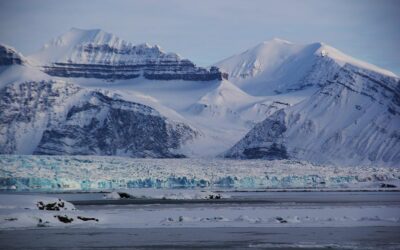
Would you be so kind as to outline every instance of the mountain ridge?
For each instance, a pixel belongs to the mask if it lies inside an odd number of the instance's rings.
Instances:
[[[5,67],[0,75],[0,154],[61,154],[84,155],[90,154],[103,155],[122,155],[134,157],[153,157],[158,158],[185,157],[179,151],[181,146],[199,136],[199,132],[183,122],[185,120],[149,98],[132,93],[128,96],[107,90],[86,88],[66,79],[54,78],[42,72],[38,67],[28,64],[21,64],[17,60],[12,63],[0,67]],[[118,133],[123,130],[124,136]],[[149,104],[158,108],[150,107]]]
[[[231,158],[304,159],[318,163],[339,164],[370,164],[374,162],[383,165],[397,166],[400,159],[400,84],[398,79],[372,72],[347,64],[340,71],[333,80],[306,100],[295,105],[278,111],[257,125],[241,140],[224,155]]]
[[[106,79],[111,81],[123,79],[133,79],[142,76],[148,79],[163,80],[187,80],[208,81],[216,79],[222,80],[228,76],[215,67],[208,69],[198,67],[190,60],[181,58],[177,53],[165,53],[158,45],[152,46],[145,44],[135,45],[129,42],[123,40],[112,34],[99,29],[91,30],[85,30],[73,28],[57,38],[52,40],[48,43],[39,51],[29,57],[38,63],[48,75],[63,77],[73,77]]]
[[[224,66],[203,69],[174,53],[164,53],[160,47],[146,44],[134,45],[100,29],[87,31],[78,29],[72,29],[49,43],[41,51],[43,58],[38,60],[37,54],[26,57],[14,50],[8,53],[0,53],[0,60],[11,62],[0,66],[1,121],[0,139],[5,146],[0,149],[0,153],[75,154],[116,155],[136,157],[213,157],[222,155],[232,158],[290,159],[310,161],[321,164],[362,165],[376,164],[396,166],[399,159],[400,117],[399,76],[352,58],[324,43],[299,45],[280,39],[265,42],[229,58],[233,75],[223,74]],[[53,55],[51,50],[66,47]],[[152,110],[150,116],[145,110]],[[24,150],[18,145],[25,145]]]
[[[288,92],[305,88],[311,86],[320,85],[320,81],[324,72],[331,73],[326,75],[324,80],[329,78],[347,63],[385,75],[395,77],[399,77],[391,72],[353,58],[326,44],[319,42],[302,45],[295,44],[281,39],[274,39],[274,40],[263,42],[239,54],[230,57],[214,64],[222,70],[228,73],[231,81],[249,93],[256,95],[265,95]],[[313,82],[313,77],[318,79]]]

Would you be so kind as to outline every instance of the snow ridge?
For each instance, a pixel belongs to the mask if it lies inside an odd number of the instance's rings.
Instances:
[[[397,166],[400,159],[400,89],[398,79],[354,66],[347,63],[335,76],[332,80],[308,99],[296,105],[284,109],[275,113],[257,125],[240,141],[226,153],[226,157],[240,158],[301,159],[319,163],[342,164],[370,164],[374,163],[382,165]]]
[[[387,76],[398,77],[393,73],[375,66],[355,59],[337,50],[330,46],[321,42],[303,45],[294,44],[280,39],[275,39],[270,41],[264,42],[238,55],[233,56],[215,64],[218,67],[229,74],[231,81],[239,86],[248,93],[255,95],[266,95],[283,93],[300,90],[312,86],[317,86],[329,79],[335,74],[346,64],[350,64],[357,67],[366,69]]]
[[[197,67],[190,61],[186,59],[182,59],[178,54],[172,53],[165,53],[158,45],[152,46],[146,44],[134,45],[119,38],[112,34],[98,29],[94,30],[84,30],[73,28],[68,32],[53,40],[44,46],[42,50],[30,57],[41,63],[40,66],[44,66],[44,70],[48,75],[63,77],[73,77],[96,78],[111,80],[122,79],[131,79],[143,76],[148,79],[178,80],[176,79],[207,81],[226,78],[228,77],[223,74],[215,67],[208,69]]]

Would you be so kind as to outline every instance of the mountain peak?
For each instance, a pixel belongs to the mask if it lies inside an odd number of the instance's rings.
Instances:
[[[148,79],[169,80],[183,80],[206,81],[218,79],[226,79],[227,75],[214,68],[209,70],[198,67],[190,60],[184,59],[175,53],[165,53],[158,44],[153,46],[147,43],[136,45],[121,39],[114,35],[99,29],[95,29],[87,30],[75,28],[71,28],[70,30],[50,42],[46,45],[41,50],[30,57],[48,74],[53,76],[95,78],[111,80],[120,79],[132,79],[142,76]]]
[[[61,35],[56,38],[51,40],[49,43],[45,44],[44,48],[52,47],[75,46],[79,44],[91,43],[98,44],[104,44],[119,43],[123,41],[111,33],[109,33],[104,31],[100,29],[87,29],[71,28],[70,30]]]
[[[56,38],[51,40],[45,44],[42,50],[51,47],[75,47],[88,44],[97,45],[108,45],[111,47],[132,47],[134,46],[141,49],[153,49],[159,51],[163,51],[159,45],[152,45],[148,43],[143,43],[135,45],[132,43],[124,40],[109,32],[107,32],[101,29],[82,29],[73,27],[69,30]]]
[[[345,64],[349,64],[357,67],[375,72],[381,74],[392,77],[398,77],[397,75],[392,72],[389,71],[372,64],[369,63],[355,58],[350,56],[335,48],[327,44],[320,42],[318,42],[311,45],[316,45],[316,49],[314,53],[314,55],[326,57],[328,57],[333,60],[338,64],[343,67]]]
[[[254,47],[249,49],[250,50],[262,51],[261,52],[261,54],[263,50],[280,50],[283,48],[291,47],[296,45],[291,42],[283,39],[277,38],[272,38],[274,39],[264,41],[260,43]]]
[[[4,44],[0,44],[0,66],[8,65],[19,64],[21,65],[26,63],[27,61],[25,57],[14,48],[10,46]]]
[[[272,92],[277,93],[302,89],[306,86],[312,86],[316,84],[322,84],[315,79],[320,79],[321,75],[334,72],[347,64],[382,74],[387,76],[398,77],[391,72],[349,56],[338,50],[322,42],[317,42],[309,44],[295,44],[275,37],[273,40],[263,42],[239,54],[228,58],[215,64],[218,67],[229,74],[230,80],[240,86],[251,94],[256,95],[268,95]]]
[[[264,41],[263,44],[271,43],[284,44],[293,44],[293,43],[284,39],[278,38],[276,37],[270,40]]]
[[[41,50],[31,56],[36,61],[42,64],[61,63],[72,63],[110,64],[118,62],[121,63],[126,63],[126,61],[140,61],[147,58],[155,60],[160,57],[167,57],[176,60],[181,59],[176,53],[166,53],[157,45],[152,46],[147,43],[136,45],[121,39],[113,34],[100,29],[87,29],[71,28],[70,30],[47,43]]]
[[[99,28],[97,29],[84,29],[75,27],[71,27],[69,31],[72,32],[99,32],[103,31],[104,32],[103,30]]]

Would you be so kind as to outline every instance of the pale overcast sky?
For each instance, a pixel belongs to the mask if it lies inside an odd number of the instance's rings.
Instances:
[[[29,54],[39,49],[45,42],[67,31],[72,27],[89,29],[100,28],[134,43],[142,43],[159,44],[164,50],[176,52],[200,65],[206,66],[251,47],[263,41],[277,37],[297,43],[307,43],[322,41],[355,57],[388,69],[400,75],[400,1],[392,0],[310,0],[306,1],[296,0],[281,0],[277,1],[255,0],[114,0],[83,1],[79,0],[58,1],[44,0],[0,0],[0,42],[13,46],[24,54]]]

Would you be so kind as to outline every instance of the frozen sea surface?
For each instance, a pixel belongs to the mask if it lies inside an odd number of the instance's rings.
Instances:
[[[322,227],[314,228],[251,228],[237,228],[226,227],[222,228],[174,228],[122,229],[118,228],[96,229],[45,229],[16,231],[0,231],[0,243],[4,249],[111,249],[244,249],[248,248],[253,249],[361,249],[365,250],[372,249],[399,249],[400,245],[400,227],[354,227],[326,228]]]
[[[189,199],[173,199],[169,200],[152,198],[111,200],[103,198],[104,193],[43,193],[31,192],[9,193],[3,192],[0,196],[0,245],[6,249],[40,249],[44,248],[71,249],[91,248],[136,249],[184,249],[203,248],[212,249],[219,248],[242,249],[246,248],[269,249],[400,249],[400,192],[229,192],[229,203],[219,202],[225,200]],[[55,210],[41,210],[35,205],[42,200],[45,204],[64,201],[67,209]],[[67,223],[60,221],[58,216],[73,220]],[[142,203],[121,203],[117,201],[138,201]],[[78,218],[97,219],[85,221]],[[107,201],[99,204],[95,201]]]
[[[317,192],[300,193],[296,192],[278,193],[271,194],[266,192],[252,197],[250,192],[247,198],[240,196],[234,195],[227,199],[215,200],[136,199],[111,200],[105,199],[94,199],[94,194],[69,194],[65,197],[61,194],[0,194],[0,229],[14,229],[46,227],[51,228],[63,228],[67,227],[80,228],[90,227],[103,228],[154,228],[163,227],[167,228],[184,227],[343,227],[378,226],[400,226],[400,192],[344,192],[330,193],[324,198]],[[61,209],[40,209],[38,203],[51,204],[57,201],[65,203]],[[60,221],[59,215],[73,220],[66,222]],[[85,222],[80,218],[95,218]]]
[[[369,166],[355,167],[319,166],[304,162],[284,160],[276,161],[254,160],[197,159],[136,159],[120,157],[64,156],[38,156],[0,155],[0,188],[4,190],[49,190],[53,191],[62,190],[103,190],[141,188],[203,188],[254,189],[330,189],[346,189],[359,190],[394,189],[399,190],[400,168],[390,168]]]
[[[399,190],[400,168],[319,166],[297,161],[282,161],[203,159],[135,159],[119,157],[65,156],[34,156],[0,155],[0,246],[6,249],[69,248],[151,248],[155,249],[220,248],[290,249],[294,248],[333,249],[400,249],[400,194]]]

